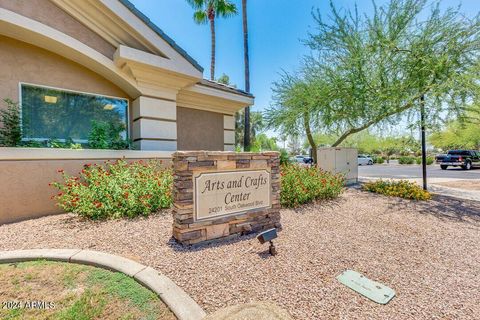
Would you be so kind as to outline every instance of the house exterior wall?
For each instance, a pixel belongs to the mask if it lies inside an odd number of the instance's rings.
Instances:
[[[68,173],[76,174],[85,163],[100,163],[105,160],[122,158],[133,159],[163,158],[169,161],[172,150],[234,150],[234,126],[233,113],[242,107],[253,104],[253,97],[225,91],[215,87],[198,84],[202,77],[202,72],[192,67],[169,45],[162,44],[162,36],[151,31],[149,26],[134,17],[117,1],[107,1],[108,7],[97,1],[78,1],[80,11],[63,11],[61,1],[56,5],[51,0],[0,0],[0,108],[4,108],[3,99],[8,98],[19,102],[19,83],[25,83],[87,93],[130,99],[130,137],[141,151],[120,151],[8,148],[0,147],[0,224],[61,212],[50,198],[56,191],[47,184],[59,178],[57,170],[62,168]],[[167,58],[154,54],[157,50],[146,51],[142,46],[137,46],[138,41],[153,47],[166,54]],[[109,38],[99,31],[112,30],[113,36]],[[100,19],[104,13],[113,19]],[[151,152],[162,152],[159,157]]]
[[[98,35],[51,2],[48,0],[0,0],[0,7],[14,12],[47,25],[60,31],[82,42],[106,56],[112,59],[116,48]]]
[[[0,35],[0,66],[2,71],[0,73],[0,99],[9,98],[15,101],[19,100],[19,82],[22,82],[71,90],[130,99],[125,92],[106,79],[86,68],[59,55],[23,42],[6,37]]]
[[[178,150],[197,150],[220,151],[224,151],[224,121],[223,114],[212,112],[181,107],[177,107],[177,146]]]

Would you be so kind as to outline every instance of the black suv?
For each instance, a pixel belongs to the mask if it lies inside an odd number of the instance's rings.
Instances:
[[[438,156],[436,158],[436,162],[439,163],[442,170],[446,170],[450,165],[455,167],[460,166],[465,170],[469,170],[475,167],[480,167],[480,151],[470,150],[450,150],[446,155]]]

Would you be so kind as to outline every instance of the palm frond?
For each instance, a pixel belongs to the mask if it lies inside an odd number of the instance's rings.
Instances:
[[[238,12],[237,8],[235,4],[227,0],[217,0],[213,2],[215,10],[217,16],[219,16],[224,17],[224,18],[233,16],[237,14]]]
[[[209,1],[207,0],[186,0],[194,9],[199,10],[197,9],[202,9],[206,7]]]
[[[201,10],[196,10],[198,11],[195,11],[193,16],[194,20],[197,24],[206,24],[208,21],[208,15],[205,11]]]

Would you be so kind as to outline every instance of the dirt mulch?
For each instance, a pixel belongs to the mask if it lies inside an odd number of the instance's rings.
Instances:
[[[203,307],[209,312],[228,305],[269,299],[287,310],[297,319],[480,319],[480,202],[464,201],[441,197],[425,203],[420,203],[375,195],[355,190],[349,190],[337,200],[303,207],[298,210],[282,210],[282,222],[284,229],[276,242],[279,254],[272,259],[253,236],[242,237],[236,240],[194,248],[186,248],[176,245],[171,239],[171,216],[167,213],[127,221],[83,222],[73,215],[65,214],[0,226],[0,249],[49,248],[85,248],[113,253],[137,260],[160,270],[184,289]],[[346,269],[353,269],[393,288],[398,295],[387,305],[377,305],[340,284],[335,277]]]
[[[434,184],[448,187],[466,190],[471,191],[480,191],[480,179],[475,179],[473,180],[459,180],[446,182],[442,182],[434,183]]]

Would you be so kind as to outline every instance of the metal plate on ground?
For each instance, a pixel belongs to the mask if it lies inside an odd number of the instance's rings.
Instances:
[[[337,276],[337,280],[348,287],[373,301],[380,304],[387,304],[395,295],[395,291],[392,289],[378,282],[369,279],[357,272],[352,270],[345,270],[341,275]]]

